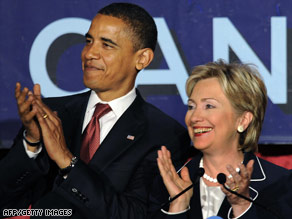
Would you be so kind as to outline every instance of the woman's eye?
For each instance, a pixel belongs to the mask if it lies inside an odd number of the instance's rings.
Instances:
[[[190,110],[191,110],[195,108],[193,105],[187,105],[189,111]]]
[[[206,109],[210,109],[215,108],[214,106],[210,104],[206,104]]]
[[[85,39],[85,41],[87,44],[91,43],[91,40],[89,39]]]

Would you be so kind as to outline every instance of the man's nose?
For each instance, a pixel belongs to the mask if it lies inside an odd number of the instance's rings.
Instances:
[[[89,46],[85,52],[85,55],[86,59],[99,59],[100,57],[100,48],[99,50],[98,45],[93,45],[95,44],[91,45],[90,48]]]

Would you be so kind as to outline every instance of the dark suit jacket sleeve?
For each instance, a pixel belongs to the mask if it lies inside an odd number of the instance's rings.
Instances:
[[[147,213],[147,204],[149,186],[158,172],[156,163],[156,159],[151,159],[157,157],[155,150],[148,155],[150,158],[143,161],[138,165],[129,182],[129,184],[122,193],[116,192],[103,174],[96,174],[85,164],[80,159],[72,170],[66,180],[58,176],[52,192],[47,193],[50,188],[50,177],[48,177],[50,165],[50,161],[44,151],[39,156],[36,160],[29,158],[24,149],[21,137],[12,148],[7,156],[1,160],[0,173],[3,174],[0,180],[0,188],[1,202],[0,200],[1,211],[6,208],[14,208],[26,209],[32,204],[33,208],[46,208],[50,209],[59,208],[71,208],[78,212],[79,218],[141,218],[145,218]],[[185,133],[182,133],[174,138],[173,144],[177,146],[186,145]]]
[[[254,203],[251,208],[242,215],[243,216],[238,217],[238,219],[267,219],[265,218],[274,219],[283,219],[288,217],[283,217],[282,214],[279,213],[278,210],[276,211],[272,209],[267,208],[267,209],[257,206]],[[232,218],[231,216],[230,218]],[[289,216],[288,218],[290,218]]]
[[[36,200],[40,197],[37,196],[43,192],[44,192],[45,185],[49,182],[48,181],[45,176],[48,174],[49,167],[49,163],[47,158],[44,154],[44,152],[41,152],[36,160],[29,158],[26,153],[22,141],[22,134],[23,130],[21,130],[18,135],[15,139],[14,144],[9,153],[5,157],[1,159],[0,164],[0,175],[1,173],[0,182],[0,202],[1,216],[3,208],[26,208]],[[33,191],[36,189],[38,190],[38,195]]]
[[[132,178],[130,184],[127,188],[127,190],[118,194],[104,176],[98,175],[85,165],[81,160],[77,164],[69,175],[67,179],[54,189],[55,192],[74,205],[74,209],[77,209],[83,215],[87,217],[104,218],[142,218],[145,213],[145,209],[146,203],[144,182],[140,181],[144,178],[143,173],[136,172]]]
[[[160,211],[161,212],[157,212],[157,214],[147,217],[150,219],[150,218],[165,219],[188,219],[188,215],[187,212],[173,215],[169,215],[164,213]]]
[[[135,164],[137,167],[129,180],[129,182],[125,190],[121,192],[117,192],[103,173],[97,174],[90,169],[86,164],[79,160],[68,176],[66,180],[59,179],[59,181],[54,189],[54,192],[68,201],[70,201],[79,212],[86,217],[105,218],[136,218],[146,218],[148,202],[148,197],[150,186],[154,179],[158,174],[158,168],[156,164],[157,151],[153,150],[139,163]],[[186,147],[188,140],[186,130],[169,139],[171,149],[173,145],[176,148]],[[174,159],[177,161],[182,158],[175,155],[174,154]]]
[[[1,177],[0,182],[1,208],[19,208],[26,209],[31,203],[33,208],[66,209],[73,209],[73,218],[117,218],[134,219],[145,218],[147,213],[148,197],[150,186],[154,179],[159,173],[156,162],[157,154],[157,150],[162,144],[167,146],[172,152],[174,160],[177,161],[181,159],[181,154],[185,148],[189,145],[189,140],[187,132],[183,127],[170,121],[164,117],[163,126],[159,124],[161,113],[159,115],[159,121],[151,119],[158,122],[148,126],[142,140],[132,147],[129,155],[128,151],[123,155],[116,158],[115,162],[111,162],[109,166],[104,169],[92,168],[79,160],[76,165],[71,171],[66,181],[56,175],[57,171],[56,166],[48,157],[44,149],[35,161],[27,156],[22,143],[22,132],[18,137],[16,142],[6,157],[0,161],[0,172],[5,177]],[[64,123],[76,120],[75,114],[65,113],[61,110],[51,107],[56,110]],[[70,123],[65,128],[64,124],[65,133],[72,137],[71,130],[75,130],[77,126]],[[161,133],[161,127],[172,127],[170,132],[166,131]],[[113,179],[119,179],[124,183],[122,187],[118,186],[120,182],[114,182]],[[133,109],[139,116],[141,111]],[[68,147],[72,146],[68,140]],[[113,169],[117,170],[113,173],[111,173]],[[74,109],[79,109],[79,107],[74,107]],[[155,132],[152,130],[154,125]],[[111,176],[115,173],[115,177]]]
[[[292,193],[291,189],[292,183],[292,170],[290,170],[275,182],[266,187],[259,195],[258,199],[256,201],[264,207],[254,205],[239,219],[267,219],[265,218],[276,219],[280,218],[283,219],[290,219],[292,214]]]

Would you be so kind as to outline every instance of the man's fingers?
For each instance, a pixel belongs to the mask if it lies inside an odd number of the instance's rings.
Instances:
[[[36,115],[38,121],[40,125],[43,135],[44,136],[48,134],[50,130],[53,130],[53,127],[50,127],[49,122],[46,120],[49,118],[44,118],[43,114],[38,108]]]
[[[18,111],[20,117],[23,123],[27,123],[30,122],[34,115],[35,115],[36,111],[31,108],[33,100],[34,100],[33,94],[27,89],[27,91],[25,88],[25,91],[21,93],[17,99]],[[25,101],[26,95],[28,95],[28,97]]]
[[[15,91],[15,98],[17,99],[19,97],[21,89],[21,85],[18,81],[16,84]]]
[[[39,84],[35,84],[33,88],[33,90],[35,97],[39,99],[40,101],[41,99],[41,88]]]
[[[22,121],[24,124],[25,124],[31,121],[36,115],[36,111],[34,110],[33,110],[29,112],[24,115],[23,114]]]
[[[33,93],[26,87],[25,86],[21,92],[21,85],[18,81],[16,84],[15,93],[15,97],[17,101],[18,109],[20,115],[24,114],[25,113],[30,111],[31,105],[34,98],[33,95]]]
[[[29,91],[30,90],[26,87],[25,86],[21,92],[20,90],[20,92],[17,98],[16,97],[17,103],[18,105],[22,104],[24,102]]]
[[[18,105],[19,114],[22,115],[31,111],[31,104],[32,106],[33,97],[29,95],[27,100],[23,102]]]
[[[37,98],[35,102],[39,110],[42,114],[42,116],[46,117],[46,119],[49,118],[54,124],[54,125],[58,127],[60,124],[60,120],[56,114],[55,112],[54,112],[40,100],[38,99]]]
[[[52,131],[53,131],[58,128],[57,127],[54,122],[54,113],[49,110],[46,111],[44,106],[40,106],[40,105],[36,103],[34,106],[37,111],[38,117],[37,117],[39,122],[41,122],[46,123],[47,127],[48,128]],[[35,102],[39,102],[38,100]]]

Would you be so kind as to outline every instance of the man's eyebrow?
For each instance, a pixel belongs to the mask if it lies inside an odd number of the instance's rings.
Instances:
[[[120,46],[119,45],[110,39],[109,38],[101,37],[101,39],[102,41],[110,43],[116,46]],[[85,36],[87,38],[92,38],[90,39],[94,38],[88,33],[86,33]]]
[[[101,37],[101,40],[112,44],[116,46],[117,46],[119,45],[110,39],[103,37]]]

